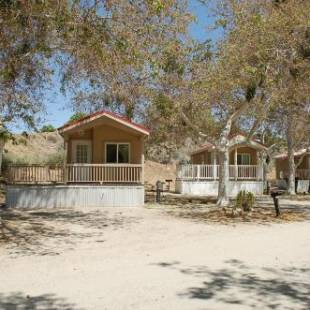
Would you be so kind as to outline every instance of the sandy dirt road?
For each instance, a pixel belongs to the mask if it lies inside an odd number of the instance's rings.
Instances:
[[[161,208],[136,208],[128,209],[104,208],[106,209],[42,210],[27,211],[26,219],[21,214],[20,225],[24,234],[16,236],[15,242],[0,245],[0,309],[136,309],[191,309],[295,309],[310,309],[310,221],[292,223],[254,224],[244,223],[223,225],[182,218],[168,214]]]

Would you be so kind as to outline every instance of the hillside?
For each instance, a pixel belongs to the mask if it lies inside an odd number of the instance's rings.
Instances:
[[[32,164],[35,163],[58,162],[62,162],[63,154],[63,139],[56,131],[51,133],[35,133],[26,135],[26,134],[21,135],[19,134],[14,136],[13,140],[11,140],[5,145],[4,160],[4,164],[9,163],[28,163]]]

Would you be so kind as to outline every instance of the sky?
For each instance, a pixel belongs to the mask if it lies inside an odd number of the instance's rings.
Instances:
[[[46,106],[46,110],[43,114],[41,124],[39,124],[39,128],[44,124],[51,124],[56,128],[61,126],[68,121],[70,117],[75,111],[72,110],[72,106],[70,105],[71,99],[69,95],[66,96],[61,93],[59,89],[59,86],[56,79],[55,88],[47,92],[45,100]],[[205,7],[196,0],[190,0],[189,4],[190,10],[196,17],[196,22],[191,25],[190,30],[193,37],[200,41],[203,41],[207,39],[211,39],[213,41],[217,41],[221,37],[221,33],[218,31],[210,31],[210,26],[213,24],[214,20],[210,15]],[[9,128],[14,132],[21,132],[28,129],[21,123],[19,124],[15,124]]]

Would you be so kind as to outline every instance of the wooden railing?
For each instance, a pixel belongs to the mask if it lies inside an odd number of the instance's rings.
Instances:
[[[190,164],[186,165],[179,165],[177,168],[177,178],[180,179],[217,179],[219,174],[219,166],[217,165],[193,165]]]
[[[310,169],[297,169],[296,172],[296,176],[298,179],[305,180],[310,180]]]
[[[296,169],[296,173],[295,174],[296,178],[300,179],[301,180],[310,180],[310,169]],[[280,178],[284,178],[285,179],[289,178],[289,173],[286,169],[281,176],[280,174]]]
[[[177,179],[190,180],[190,179],[207,180],[218,180],[219,176],[219,169],[220,169],[219,165],[192,165],[182,165],[178,166],[177,171]],[[263,176],[262,167],[258,165],[229,165],[229,175],[230,179],[241,180],[261,180]]]
[[[34,164],[30,165],[12,165],[8,166],[6,172],[7,178],[9,183],[23,183],[27,184],[36,183],[62,183],[64,179],[63,169],[63,165],[41,165]]]
[[[84,182],[88,183],[92,182],[97,183],[142,183],[142,165],[134,164],[119,164],[115,165],[111,164],[66,164],[66,173],[65,177],[67,182],[79,183]]]
[[[62,165],[11,165],[7,167],[6,174],[9,184],[34,184],[63,183],[139,183],[143,183],[143,165],[133,164],[68,164],[64,166]]]

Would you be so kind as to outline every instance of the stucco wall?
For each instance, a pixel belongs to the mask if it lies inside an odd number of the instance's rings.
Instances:
[[[191,160],[193,164],[205,164],[209,165],[212,164],[211,156],[211,152],[209,151],[204,151],[199,153],[198,153],[191,156]],[[253,165],[257,165],[257,150],[253,148],[249,147],[245,147],[241,146],[243,147],[238,147],[238,154],[243,153],[245,153],[250,154],[251,160],[250,164]],[[234,165],[234,159],[235,153],[234,155],[234,150],[232,148],[229,155],[229,159],[230,165]],[[218,155],[217,157],[217,163],[218,161]]]
[[[72,163],[72,140],[80,140],[87,139],[92,141],[92,163],[106,163],[105,147],[105,143],[114,142],[122,142],[130,144],[130,163],[135,164],[140,164],[143,151],[143,139],[140,135],[136,135],[132,133],[126,131],[122,129],[107,125],[98,125],[91,129],[80,132],[73,133],[69,135],[68,140],[68,163]]]

